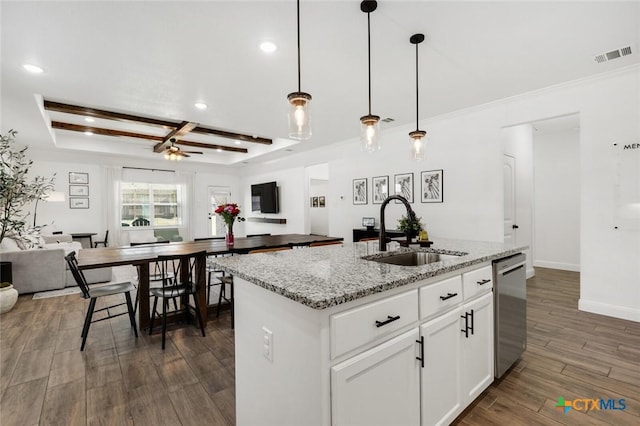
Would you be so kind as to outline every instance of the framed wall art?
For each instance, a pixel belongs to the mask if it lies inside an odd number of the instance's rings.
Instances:
[[[389,176],[380,176],[378,177],[372,177],[372,204],[381,204],[389,195]]]
[[[421,173],[421,202],[426,203],[443,203],[443,169],[438,170],[422,171]]]
[[[402,196],[407,199],[410,203],[414,203],[414,188],[413,173],[407,173],[403,174],[398,174],[394,175],[395,194]],[[400,203],[400,202],[396,200],[396,203]]]
[[[69,201],[70,205],[70,209],[89,209],[89,198],[70,198]]]
[[[353,179],[353,205],[362,205],[367,204],[367,178]]]
[[[88,184],[89,182],[89,177],[88,173],[74,172],[69,172],[69,184]]]
[[[318,199],[319,202],[318,205],[320,208],[324,208],[325,206],[325,196],[319,196]]]
[[[77,197],[75,196],[84,197],[88,197],[89,195],[89,186],[87,185],[69,185],[69,196],[72,197]]]
[[[312,197],[312,199],[311,206],[317,208],[318,206],[318,198],[319,197],[316,196]]]

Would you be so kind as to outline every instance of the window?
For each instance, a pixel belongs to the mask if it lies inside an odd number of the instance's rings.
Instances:
[[[131,183],[123,182],[121,186],[121,222],[122,226],[145,226],[157,228],[166,227],[175,227],[182,224],[181,203],[181,185],[169,184]]]

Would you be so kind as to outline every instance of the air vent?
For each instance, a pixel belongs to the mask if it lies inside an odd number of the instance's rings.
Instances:
[[[380,121],[387,123],[389,123],[395,121],[395,119],[388,117],[383,119]]]
[[[619,58],[623,56],[631,55],[632,53],[631,46],[627,46],[622,48],[613,50],[602,54],[595,55],[594,59],[597,63],[601,63],[605,62]]]

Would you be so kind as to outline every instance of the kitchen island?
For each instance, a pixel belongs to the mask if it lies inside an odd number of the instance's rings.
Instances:
[[[406,249],[378,253],[376,243],[356,243],[342,247],[330,246],[216,259],[218,265],[234,275],[235,297],[236,391],[236,419],[238,425],[422,424],[426,425],[452,421],[493,379],[493,309],[491,261],[521,252],[527,247],[512,247],[498,243],[437,239],[433,248],[420,250],[445,254],[444,260],[419,266],[403,266],[374,261]]]

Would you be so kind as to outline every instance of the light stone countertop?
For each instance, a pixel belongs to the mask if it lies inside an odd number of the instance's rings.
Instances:
[[[447,254],[468,253],[457,258],[419,266],[401,266],[362,259],[363,255],[376,257],[389,255],[392,251],[378,252],[378,241],[347,244],[343,247],[337,246],[327,246],[226,257],[212,258],[213,263],[232,274],[273,292],[315,309],[323,309],[428,278],[433,277],[474,265],[519,253],[525,250],[526,246],[517,247],[501,243],[446,239],[436,238],[433,246],[427,249],[413,248],[411,250],[430,251]],[[398,248],[393,253],[410,250],[405,248]]]

